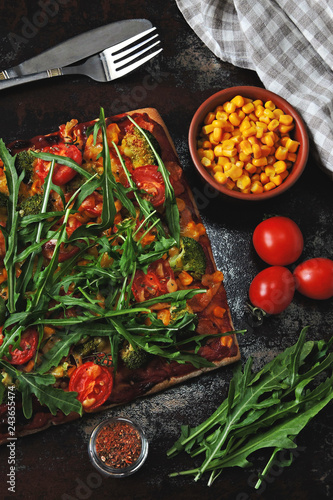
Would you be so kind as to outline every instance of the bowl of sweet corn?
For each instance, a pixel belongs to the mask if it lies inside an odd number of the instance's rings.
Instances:
[[[257,201],[277,196],[291,187],[301,175],[306,165],[309,149],[309,143],[306,127],[300,115],[285,99],[263,88],[248,86],[226,88],[208,98],[197,110],[191,122],[189,132],[189,148],[192,159],[200,175],[214,188],[232,198]]]

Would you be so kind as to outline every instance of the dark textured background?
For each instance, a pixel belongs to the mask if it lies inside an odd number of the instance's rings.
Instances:
[[[282,196],[267,202],[250,205],[228,203],[211,194],[196,176],[187,148],[187,134],[191,118],[203,100],[221,88],[239,85],[261,85],[256,74],[219,61],[188,27],[173,1],[89,1],[53,0],[54,16],[49,15],[45,26],[25,32],[25,27],[36,20],[44,2],[16,0],[0,0],[0,69],[6,69],[72,36],[111,22],[128,18],[143,17],[149,19],[158,29],[164,50],[160,57],[135,73],[113,83],[97,83],[83,76],[64,77],[0,91],[0,136],[7,142],[53,131],[72,117],[85,122],[98,116],[100,106],[104,106],[106,116],[122,111],[148,106],[157,108],[169,129],[210,236],[218,268],[224,271],[226,288],[236,329],[247,329],[247,334],[239,339],[243,362],[252,354],[255,369],[295,342],[302,327],[310,325],[308,336],[313,339],[328,338],[332,335],[333,301],[314,302],[296,294],[293,303],[281,315],[267,319],[262,326],[252,329],[245,308],[250,281],[264,266],[251,247],[251,233],[266,214],[290,215],[300,226],[306,240],[302,259],[318,256],[333,257],[332,217],[333,213],[332,184],[320,170],[311,156],[303,176],[293,188]],[[150,445],[148,460],[139,472],[125,480],[103,479],[93,468],[88,459],[87,444],[90,431],[105,415],[93,416],[22,439],[16,446],[17,475],[16,494],[8,494],[6,482],[8,450],[4,447],[0,450],[1,484],[0,499],[53,500],[94,499],[140,500],[163,499],[219,500],[276,499],[307,500],[333,498],[332,448],[333,440],[332,420],[333,408],[331,404],[318,415],[300,435],[297,441],[299,447],[292,466],[286,469],[276,469],[258,493],[252,487],[254,475],[269,457],[264,454],[256,455],[253,468],[226,470],[209,489],[204,480],[195,483],[189,478],[168,479],[169,472],[193,466],[184,455],[168,461],[165,453],[178,436],[181,423],[195,425],[210,415],[225,397],[233,368],[227,367],[154,396],[111,411],[107,415],[125,415],[138,421],[146,431]],[[10,42],[10,33],[23,37],[20,48],[14,48]]]

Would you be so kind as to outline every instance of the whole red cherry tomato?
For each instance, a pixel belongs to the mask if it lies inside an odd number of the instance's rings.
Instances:
[[[77,399],[81,402],[83,407],[86,411],[90,411],[102,405],[110,395],[113,387],[113,377],[109,369],[104,366],[89,361],[76,368],[70,377],[69,386],[69,391],[77,392],[78,394]]]
[[[253,235],[253,243],[256,251],[263,261],[271,265],[275,265],[286,266],[296,261],[300,256],[303,250],[304,244],[303,236],[299,228],[295,222],[289,218],[281,216],[275,216],[262,221],[255,229]]]
[[[295,287],[295,281],[293,275],[287,268],[280,266],[271,266],[260,272],[252,281],[249,290],[249,296],[251,303],[255,306],[272,315],[279,314],[288,307],[294,297]]]
[[[319,257],[320,258],[313,258],[305,261],[297,266],[294,271],[294,275],[296,284],[296,289],[302,294],[310,298],[324,300],[333,297],[333,260]]]
[[[31,359],[35,354],[37,349],[39,336],[37,330],[32,327],[24,331],[21,336],[20,345],[19,343],[20,349],[17,348],[12,351],[11,345],[9,348],[9,352],[11,355],[11,359],[7,359],[9,363],[15,365],[20,365],[24,364]]]
[[[146,199],[148,199],[152,204],[155,207],[159,206],[163,204],[165,200],[165,186],[162,174],[158,170],[158,166],[154,165],[147,165],[140,167],[136,168],[132,173],[132,177],[137,187],[143,190],[147,193]]]
[[[82,165],[82,155],[79,149],[75,145],[71,144],[60,143],[60,144],[45,147],[40,151],[50,153],[61,156],[65,156],[74,160],[77,164]],[[61,186],[67,183],[74,178],[76,174],[75,170],[65,165],[55,163],[52,181],[55,185]],[[36,173],[41,179],[45,179],[48,173],[50,168],[51,162],[43,160],[38,158],[35,169]]]

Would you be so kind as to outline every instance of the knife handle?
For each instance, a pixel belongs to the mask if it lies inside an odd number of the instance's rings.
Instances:
[[[63,70],[60,68],[53,69],[23,76],[12,78],[7,78],[3,71],[0,76],[0,90],[27,83],[37,81],[43,79],[50,78],[63,75]],[[1,79],[3,75],[7,79]]]
[[[5,80],[6,80],[13,77],[17,76],[19,75],[13,74],[15,75],[10,75],[10,70],[4,70],[0,72],[0,81]]]

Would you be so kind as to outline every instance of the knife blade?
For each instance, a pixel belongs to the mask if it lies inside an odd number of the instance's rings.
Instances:
[[[15,66],[0,72],[0,80],[4,80],[47,70],[56,67],[63,67],[81,60],[123,41],[152,27],[151,21],[144,19],[130,19],[111,23],[91,30],[71,38]]]

